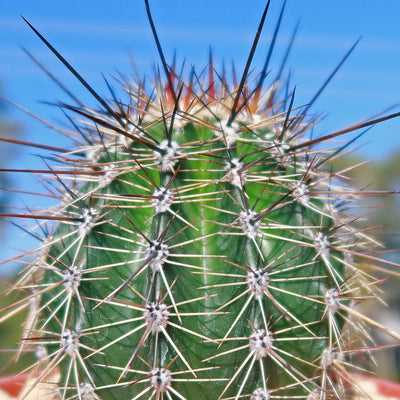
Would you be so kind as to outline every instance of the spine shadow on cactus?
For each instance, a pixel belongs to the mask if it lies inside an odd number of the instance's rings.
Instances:
[[[207,80],[192,70],[188,84],[166,63],[146,0],[147,11],[167,79],[165,84],[158,74],[152,92],[148,95],[138,78],[120,80],[129,101],[119,102],[110,86],[111,102],[100,97],[50,43],[27,21],[36,34],[92,94],[98,100],[103,110],[88,109],[82,105],[62,105],[75,131],[70,135],[75,147],[54,157],[61,164],[46,171],[55,179],[47,186],[61,204],[43,213],[31,211],[31,215],[3,214],[58,222],[55,228],[38,226],[45,233],[35,261],[26,268],[14,288],[31,293],[12,308],[2,309],[1,320],[9,319],[17,310],[30,307],[20,351],[36,350],[37,358],[29,391],[48,380],[55,369],[62,371],[59,382],[52,387],[52,395],[64,399],[240,399],[294,398],[312,400],[345,399],[361,390],[351,378],[355,353],[370,355],[368,326],[378,327],[398,340],[399,336],[359,312],[356,305],[376,295],[377,280],[371,276],[372,262],[384,262],[371,254],[376,242],[357,226],[358,221],[345,210],[361,194],[344,184],[346,170],[335,174],[326,167],[329,160],[345,149],[317,150],[316,144],[400,115],[394,114],[365,122],[317,139],[307,138],[317,119],[307,116],[308,105],[294,114],[294,92],[281,84],[281,73],[268,89],[263,89],[272,52],[283,13],[283,5],[263,72],[254,78],[248,73],[270,3],[265,8],[240,84],[230,84],[227,76],[215,73],[211,54]],[[355,47],[353,46],[324,84],[322,90]]]

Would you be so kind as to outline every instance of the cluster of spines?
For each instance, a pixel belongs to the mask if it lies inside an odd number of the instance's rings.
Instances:
[[[139,151],[129,146],[121,146],[114,160],[103,164],[98,161],[109,156],[107,145],[103,148],[107,156],[99,156],[94,167],[104,172],[96,179],[83,178],[85,193],[68,190],[64,197],[63,213],[67,215],[58,231],[46,242],[47,257],[34,265],[27,275],[38,276],[37,270],[45,270],[44,275],[49,279],[41,284],[23,285],[24,289],[35,289],[33,300],[45,295],[46,301],[35,312],[48,315],[29,330],[41,332],[36,344],[41,347],[60,343],[55,353],[42,353],[40,363],[49,360],[39,379],[44,381],[51,370],[69,358],[61,387],[62,397],[67,398],[72,386],[77,388],[77,397],[85,399],[94,398],[94,388],[101,392],[86,364],[92,356],[101,353],[138,332],[142,336],[125,366],[102,366],[116,369],[120,376],[114,387],[126,384],[126,373],[144,374],[146,378],[138,378],[136,382],[148,382],[148,386],[132,398],[138,399],[152,391],[158,396],[164,393],[184,398],[173,386],[174,381],[180,382],[166,366],[157,367],[161,357],[154,349],[151,361],[142,359],[139,348],[152,340],[158,347],[159,336],[163,336],[177,354],[170,364],[178,358],[193,377],[182,380],[202,382],[197,376],[198,370],[206,371],[212,368],[193,368],[168,333],[168,325],[205,342],[236,342],[241,343],[202,361],[218,360],[226,354],[247,349],[248,354],[230,378],[215,378],[224,385],[220,398],[233,386],[237,386],[236,399],[245,394],[246,384],[256,365],[262,378],[261,388],[254,388],[251,399],[268,398],[270,390],[263,360],[268,357],[292,379],[292,389],[301,386],[311,397],[315,385],[322,393],[329,388],[320,388],[313,377],[308,377],[288,362],[279,350],[279,341],[326,340],[314,331],[312,325],[320,321],[304,323],[288,308],[276,299],[276,291],[323,305],[329,324],[329,343],[320,360],[325,385],[327,370],[338,358],[332,355],[336,346],[342,354],[341,324],[337,325],[336,314],[341,305],[339,291],[344,284],[344,275],[332,266],[330,260],[331,239],[317,226],[304,226],[302,221],[285,225],[269,217],[276,210],[294,209],[292,218],[302,218],[301,207],[310,208],[318,218],[326,219],[327,209],[303,181],[305,174],[312,177],[313,169],[305,171],[303,161],[296,162],[297,171],[288,175],[273,151],[267,154],[268,144],[247,126],[242,130],[253,134],[242,141],[253,145],[262,162],[250,161],[248,165],[233,155],[242,137],[238,124],[229,129],[220,127],[225,123],[217,123],[214,127],[215,137],[185,146],[169,139],[151,143],[152,150]],[[212,271],[213,257],[231,267],[231,273],[225,275],[229,281],[200,287],[208,293],[211,289],[241,287],[240,294],[213,310],[191,313],[195,317],[224,313],[236,303],[243,303],[223,337],[212,337],[187,329],[181,323],[186,314],[178,309],[185,303],[204,302],[210,295],[179,302],[174,300],[173,287],[180,277],[170,283],[164,273],[165,263],[191,269],[207,279],[223,273]],[[216,240],[220,237],[239,236],[246,244],[249,264],[241,265],[220,254],[197,254],[183,255],[206,259],[205,267],[173,261],[175,250],[195,241]],[[189,229],[197,231],[196,221],[188,221],[179,214],[187,202],[201,211],[213,209],[221,196],[227,196],[239,211],[216,209],[218,213],[233,215],[229,224],[207,221],[213,225],[220,225],[220,231],[201,235],[194,239],[169,245],[170,239]],[[96,274],[106,270],[108,275],[127,263],[134,272],[103,297],[81,299],[80,286],[90,280],[107,280],[106,276],[97,279]],[[89,300],[96,303],[95,307],[129,308],[141,312],[141,316],[83,328]],[[288,257],[300,246],[315,249],[315,258],[320,257],[327,266],[323,275],[288,278],[287,274],[313,264],[315,260],[292,266],[289,261],[299,256]],[[334,284],[333,288],[327,289],[325,299],[280,288],[280,282],[324,279],[327,275]],[[87,251],[133,254],[120,245],[125,242],[136,246],[134,259],[92,267],[88,264]],[[133,326],[124,334],[95,349],[81,343],[85,336],[119,324]],[[259,309],[257,319],[251,322],[253,333],[243,337],[231,337],[231,333],[254,302]],[[153,209],[147,215],[157,222],[153,238],[139,228],[130,215],[132,210]],[[204,171],[183,171],[185,158],[195,163],[205,157],[210,157],[208,173],[216,178],[196,179]],[[290,328],[273,331],[275,323],[265,308],[266,298],[284,319],[294,322]],[[281,244],[281,254],[268,261],[265,249],[269,238],[292,244],[291,248]],[[95,235],[109,237],[121,242],[118,247],[96,246],[89,238]],[[134,279],[145,270],[151,281],[147,293],[140,294]],[[144,306],[116,298],[125,288],[132,291],[143,300]],[[277,200],[266,209],[256,212],[257,203],[271,189]],[[138,357],[149,366],[149,372],[133,369],[131,365]],[[120,193],[109,189],[113,182],[116,187],[120,184],[133,187],[132,193]],[[172,235],[168,235],[168,228],[177,219],[185,226]],[[253,183],[262,188],[256,198],[245,191]],[[172,183],[184,173],[188,184],[177,187]],[[115,232],[101,231],[101,226],[107,224],[120,231],[117,238]],[[116,212],[129,223],[121,227],[113,217]],[[297,329],[309,333],[301,338],[287,335]],[[262,176],[258,164],[265,164],[270,175]],[[271,232],[290,230],[293,234],[286,237]],[[48,324],[53,326],[59,324],[60,333],[48,330]],[[207,186],[221,187],[209,194]],[[217,142],[219,147],[211,151],[207,148]],[[149,194],[134,193],[139,187]],[[156,184],[154,176],[156,170],[160,176]],[[107,133],[98,128],[102,134],[103,143]],[[304,234],[293,233],[299,228]],[[174,315],[178,322],[169,321]],[[138,179],[127,179],[130,174]],[[81,355],[82,349],[86,350],[86,356]],[[209,129],[210,121],[203,124]],[[214,162],[213,158],[226,160]],[[199,194],[189,194],[199,189]],[[254,262],[263,266],[255,268]],[[236,272],[244,269],[245,274]],[[255,201],[250,208],[249,201]]]
[[[142,87],[126,84],[131,105],[106,106],[108,114],[73,106],[64,106],[88,120],[79,130],[85,144],[77,140],[77,149],[58,157],[66,166],[48,170],[60,184],[62,206],[46,215],[33,215],[34,218],[62,222],[39,249],[43,252],[15,286],[32,294],[15,306],[19,309],[31,304],[35,314],[28,321],[23,342],[36,343],[40,372],[33,385],[45,381],[56,367],[62,367],[63,371],[58,390],[62,398],[94,399],[105,393],[112,398],[125,389],[132,398],[185,399],[195,393],[201,382],[215,383],[219,393],[209,389],[208,398],[248,398],[255,400],[281,396],[325,400],[332,395],[341,399],[353,382],[345,367],[356,347],[347,337],[345,322],[357,320],[358,334],[365,335],[364,324],[380,325],[357,312],[353,305],[369,297],[376,283],[350,258],[363,256],[362,251],[373,241],[350,225],[347,218],[335,210],[334,203],[353,196],[352,191],[338,186],[339,177],[322,169],[323,164],[334,154],[310,150],[318,141],[304,138],[312,124],[299,115],[290,117],[293,96],[288,110],[278,110],[275,86],[262,98],[263,72],[254,90],[246,84],[247,71],[240,84],[229,90],[224,76],[218,91],[211,62],[208,85],[196,80],[200,88],[196,93],[193,80],[187,85],[169,67],[167,88],[158,79],[153,95],[147,95]],[[303,341],[318,353],[301,356],[286,343]],[[108,357],[117,346],[122,349],[123,364],[107,364]],[[294,309],[295,302],[314,313],[315,317],[302,318],[303,310]],[[204,354],[190,355],[190,339],[197,352],[204,345]],[[197,329],[188,328],[184,321],[191,317],[202,322],[191,324]],[[103,343],[109,331],[118,333],[115,338]],[[311,287],[310,292],[297,291],[297,285]],[[225,366],[224,359],[237,364],[233,368]],[[15,313],[7,308],[3,320]],[[201,367],[201,362],[214,362],[210,367]],[[235,293],[227,300],[225,292]],[[103,381],[110,374],[115,380]],[[85,161],[73,158],[84,155]]]

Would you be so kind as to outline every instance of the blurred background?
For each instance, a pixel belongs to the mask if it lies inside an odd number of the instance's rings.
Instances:
[[[65,120],[60,110],[50,103],[68,100],[65,95],[27,55],[25,49],[36,57],[87,105],[95,106],[95,102],[24,22],[21,15],[37,28],[101,95],[109,96],[104,77],[113,85],[113,76],[132,74],[135,68],[143,75],[151,76],[158,61],[158,56],[146,15],[143,0],[87,1],[14,0],[0,3],[0,136],[67,147],[69,142],[36,119],[11,104],[7,100],[58,126],[62,126]],[[360,0],[327,2],[316,0],[288,0],[271,65],[272,71],[277,71],[296,25],[299,29],[287,64],[292,86],[296,86],[296,106],[307,104],[350,47],[361,37],[357,47],[310,111],[323,117],[315,131],[313,136],[323,136],[386,110],[390,113],[400,111],[400,25],[398,21],[400,2],[396,0],[381,2]],[[260,0],[233,0],[186,2],[179,0],[153,1],[151,5],[154,19],[167,60],[171,63],[175,53],[178,64],[195,65],[199,71],[208,63],[208,51],[212,49],[217,70],[224,62],[228,71],[233,63],[239,76],[242,72],[265,2]],[[400,118],[373,127],[351,147],[355,150],[332,168],[338,168],[366,160],[372,160],[351,174],[359,188],[368,186],[376,190],[400,190]],[[400,197],[384,195],[377,198],[369,197],[365,205],[371,215],[371,225],[388,225],[376,231],[375,236],[393,250],[382,255],[399,264],[400,233]],[[18,190],[37,190],[37,178],[29,174],[2,172],[0,176],[0,210],[23,209],[27,206],[44,207],[51,205],[50,199],[20,194]],[[43,153],[38,149],[0,142],[0,168],[44,168]],[[10,259],[24,250],[37,247],[35,240],[5,218],[0,223],[0,259]],[[391,279],[382,286],[389,299],[389,307],[377,312],[383,322],[399,332],[399,279]],[[271,7],[253,64],[255,72],[262,67],[283,1],[271,1]],[[399,381],[399,353],[395,347],[383,352],[385,359],[382,375]],[[12,349],[21,321],[16,318],[6,325],[0,325],[0,340]],[[20,265],[11,262],[0,265],[0,293],[14,279]],[[0,355],[0,375],[18,369],[7,361],[13,352]],[[0,309],[11,300],[0,297]],[[340,139],[350,141],[358,132]],[[384,344],[386,339],[378,338]]]

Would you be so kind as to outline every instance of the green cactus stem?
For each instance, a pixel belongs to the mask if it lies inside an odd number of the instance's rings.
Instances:
[[[123,101],[101,98],[34,27],[35,32],[99,102],[100,109],[61,104],[72,124],[74,147],[52,156],[57,162],[45,171],[48,189],[60,200],[58,207],[23,215],[11,214],[7,216],[36,219],[45,235],[33,262],[23,271],[14,289],[30,293],[12,308],[2,309],[1,320],[9,319],[16,310],[30,307],[20,351],[35,350],[38,360],[32,367],[33,379],[29,392],[46,381],[55,370],[60,370],[60,382],[52,388],[52,396],[65,399],[196,400],[239,399],[262,400],[270,399],[345,400],[358,390],[351,377],[356,353],[369,354],[371,324],[399,340],[399,336],[360,313],[356,305],[374,296],[377,280],[369,273],[380,260],[371,253],[376,244],[345,209],[361,195],[344,182],[345,171],[334,174],[327,163],[344,149],[319,150],[317,144],[381,121],[372,120],[317,139],[309,138],[316,119],[307,115],[308,107],[294,109],[294,91],[281,91],[281,81],[274,81],[264,90],[267,67],[254,77],[248,72],[267,11],[267,4],[240,83],[231,82],[225,75],[216,74],[211,60],[207,77],[190,70],[188,81],[165,61],[146,0],[146,6],[167,79],[158,76],[148,92],[138,78],[120,79],[127,98]]]

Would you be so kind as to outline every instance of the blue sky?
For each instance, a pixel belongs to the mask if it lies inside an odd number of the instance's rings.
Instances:
[[[145,12],[144,2],[140,0],[94,1],[15,0],[0,2],[0,81],[3,95],[36,114],[57,124],[64,118],[56,109],[39,101],[66,100],[65,95],[29,59],[21,49],[21,45],[35,55],[85,102],[94,105],[93,101],[22,20],[21,15],[28,19],[75,67],[101,94],[108,94],[101,74],[108,77],[119,72],[131,74],[130,53],[141,73],[149,72],[158,58]],[[299,31],[289,62],[293,82],[296,86],[297,105],[306,104],[336,64],[358,38],[363,37],[354,52],[313,108],[313,112],[327,114],[315,134],[323,135],[363,119],[400,102],[400,7],[399,0],[351,0],[322,1],[318,0],[288,0],[273,66],[278,65],[296,23],[300,21]],[[159,1],[152,0],[151,4],[153,15],[167,59],[171,60],[175,50],[179,61],[202,68],[207,62],[208,50],[211,45],[217,62],[235,63],[238,74],[242,70],[265,3],[260,0],[203,0],[198,2],[177,0]],[[400,149],[400,119],[373,128],[359,143],[358,153],[369,158],[379,159],[388,156],[394,149]],[[17,119],[24,128],[24,139],[62,145],[59,136],[23,113],[11,107],[6,109],[10,118]],[[272,0],[271,8],[253,65],[256,70],[262,66],[277,16],[282,2]],[[43,166],[36,150],[21,147],[9,163],[10,167]],[[9,229],[2,241],[3,257],[18,253],[13,229]],[[13,178],[12,186],[22,188],[32,188],[35,180],[22,176]],[[16,202],[38,202],[36,198],[14,196]],[[27,247],[25,241],[19,246]]]

